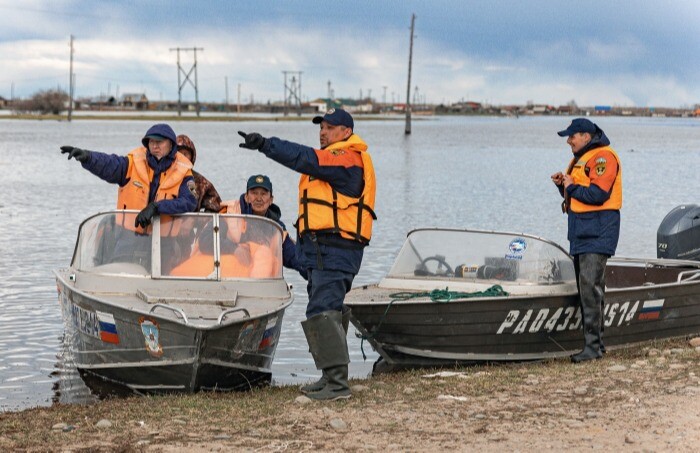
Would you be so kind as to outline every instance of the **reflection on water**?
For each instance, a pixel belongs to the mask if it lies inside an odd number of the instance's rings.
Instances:
[[[81,169],[78,163],[64,159],[58,148],[64,144],[123,155],[138,145],[150,121],[106,121],[44,122],[0,119],[0,168],[4,180],[0,208],[0,411],[64,402],[90,402],[95,400],[70,362],[69,352],[61,350],[63,329],[52,270],[69,265],[79,224],[87,216],[114,208],[117,189]],[[403,135],[403,121],[357,121],[356,131],[370,146],[378,179],[377,208],[379,219],[355,286],[377,281],[389,268],[409,229],[435,225],[446,227],[525,232],[548,238],[567,247],[565,218],[559,213],[559,197],[548,176],[565,168],[571,150],[555,132],[567,126],[571,118],[550,117],[492,118],[448,118],[414,119],[411,136]],[[655,257],[656,229],[666,213],[681,203],[698,203],[692,190],[699,162],[700,122],[694,119],[630,118],[596,118],[623,160],[624,200],[619,256]],[[318,128],[306,122],[246,122],[232,124],[171,121],[174,131],[192,136],[198,150],[197,169],[213,182],[224,199],[238,199],[250,174],[265,173],[273,180],[275,203],[281,207],[286,225],[294,224],[298,175],[253,151],[240,149],[237,130],[254,131],[312,145],[318,144]],[[287,310],[273,368],[273,384],[299,384],[317,376],[300,324],[306,306],[305,281],[285,270],[295,292],[296,302]],[[364,361],[352,325],[348,336],[351,358],[350,375],[358,379],[369,375],[376,353]]]

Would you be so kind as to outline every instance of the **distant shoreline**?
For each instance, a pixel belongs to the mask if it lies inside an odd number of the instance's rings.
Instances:
[[[71,121],[97,120],[124,121],[165,121],[208,122],[287,122],[308,121],[315,115],[311,114],[285,116],[281,115],[238,115],[234,114],[224,115],[209,115],[197,116],[193,114],[179,116],[175,114],[117,114],[93,112],[89,114],[73,114]],[[485,114],[459,114],[451,113],[429,114],[413,112],[411,119],[417,121],[422,121],[428,118],[441,117],[490,117],[501,118],[562,117],[583,116],[585,115],[507,115]],[[0,120],[24,120],[69,122],[66,114],[52,115],[14,114],[0,111]],[[405,114],[356,114],[356,118],[366,121],[405,121]],[[590,115],[594,118],[605,118],[609,117],[624,118],[668,118],[689,119],[696,118],[691,116],[635,115]]]
[[[303,116],[224,116],[199,116],[155,115],[111,115],[73,115],[72,121],[95,120],[149,121],[177,121],[200,122],[241,122],[248,121],[285,122],[308,121],[313,117],[309,115]],[[68,121],[67,115],[30,115],[21,114],[17,115],[0,115],[0,119],[21,120],[52,121]],[[404,120],[404,116],[391,116],[363,115],[361,120],[378,121],[400,121]],[[419,120],[423,118],[414,118],[411,119]]]

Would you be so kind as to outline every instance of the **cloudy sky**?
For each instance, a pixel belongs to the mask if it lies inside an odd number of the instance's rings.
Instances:
[[[656,106],[677,107],[700,104],[700,1],[604,0],[573,1],[555,0],[421,0],[217,0],[0,0],[0,97],[27,97],[38,90],[68,86],[70,34],[75,37],[74,67],[77,97],[144,91],[151,99],[177,99],[176,47],[205,49],[197,54],[200,101],[225,101],[227,78],[229,102],[236,103],[239,85],[242,101],[275,102],[284,98],[283,71],[301,71],[302,99],[309,100],[328,95],[328,81],[336,97],[372,96],[378,101],[405,101],[411,14],[416,14],[412,87],[417,87],[419,99],[432,103],[448,103],[464,100],[501,104],[534,102],[558,105],[574,101],[580,105]],[[192,67],[193,52],[180,53],[185,71]],[[182,98],[194,99],[194,89],[187,85]]]

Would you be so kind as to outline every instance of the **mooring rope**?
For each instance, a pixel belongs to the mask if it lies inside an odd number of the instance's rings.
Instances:
[[[498,297],[510,295],[499,285],[494,285],[484,291],[468,292],[449,291],[449,288],[441,289],[437,289],[427,292],[399,292],[390,294],[391,301],[387,306],[376,328],[367,336],[360,333],[356,335],[361,339],[361,351],[363,356],[363,360],[366,360],[366,355],[363,348],[364,341],[372,339],[378,332],[385,319],[390,308],[395,302],[421,298],[430,298],[431,302],[442,303],[448,303],[454,300],[479,297]]]

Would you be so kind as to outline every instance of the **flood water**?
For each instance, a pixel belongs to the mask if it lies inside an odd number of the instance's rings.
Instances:
[[[69,352],[62,349],[62,323],[52,269],[69,266],[80,221],[89,215],[114,208],[117,187],[103,182],[60,154],[59,146],[68,145],[123,155],[136,146],[152,122],[87,120],[73,123],[0,119],[0,173],[3,179],[0,194],[0,412],[49,405],[55,401],[85,403],[95,400],[70,364]],[[555,133],[568,125],[571,118],[555,117],[492,118],[478,117],[439,117],[413,120],[412,134],[405,137],[403,120],[364,121],[359,117],[354,130],[370,145],[378,183],[376,210],[379,220],[354,286],[375,282],[387,272],[409,229],[430,226],[523,232],[545,237],[567,248],[565,216],[561,215],[559,195],[548,176],[565,168],[571,155],[568,145]],[[665,214],[680,203],[699,203],[697,171],[700,165],[700,120],[653,118],[595,118],[596,122],[605,130],[623,163],[624,199],[619,256],[656,257],[656,231]],[[263,172],[272,178],[275,199],[290,230],[295,216],[298,175],[254,151],[240,149],[237,129],[318,146],[318,128],[309,122],[264,121],[232,123],[171,121],[176,132],[190,135],[199,151],[195,168],[213,182],[224,199],[238,198],[249,175]],[[273,368],[273,384],[280,385],[304,382],[317,375],[300,326],[307,301],[303,279],[285,270],[289,282],[294,286],[296,302],[287,310]],[[366,362],[351,328],[349,338],[351,378],[367,378],[377,355],[365,344]]]

